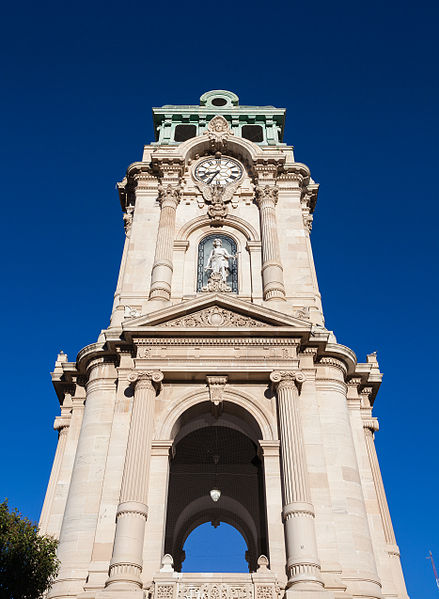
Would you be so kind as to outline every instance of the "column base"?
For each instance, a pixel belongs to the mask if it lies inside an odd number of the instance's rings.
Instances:
[[[110,588],[101,591],[97,591],[85,592],[77,595],[76,599],[145,599],[145,593],[142,589],[134,590],[122,590],[114,588],[115,589]]]
[[[305,588],[301,589],[297,589],[293,586],[294,587],[287,588],[285,592],[285,599],[334,599],[334,593],[323,588],[319,589],[307,589]]]

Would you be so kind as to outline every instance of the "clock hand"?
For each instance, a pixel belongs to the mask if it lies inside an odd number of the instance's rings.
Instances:
[[[218,169],[207,182],[207,184],[210,184],[213,180],[220,172]]]

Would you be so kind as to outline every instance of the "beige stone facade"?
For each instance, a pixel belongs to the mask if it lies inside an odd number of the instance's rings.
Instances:
[[[281,142],[285,111],[271,107],[240,107],[236,95],[219,90],[202,95],[200,106],[168,106],[154,111],[158,142],[145,146],[142,160],[131,165],[119,187],[126,237],[110,323],[95,342],[81,350],[73,363],[60,353],[52,375],[62,412],[54,421],[59,440],[40,522],[42,532],[58,536],[61,572],[49,595],[53,599],[130,597],[162,599],[277,599],[285,594],[292,598],[408,598],[374,443],[378,423],[371,410],[382,378],[374,353],[360,364],[352,350],[338,343],[332,331],[326,330],[309,237],[318,189],[306,165],[295,162],[293,148]],[[185,538],[199,523],[216,520],[231,523],[244,535],[248,548],[249,573],[180,573]],[[214,503],[209,494],[211,474],[220,477],[221,498]],[[222,465],[227,463],[234,477],[232,485]]]

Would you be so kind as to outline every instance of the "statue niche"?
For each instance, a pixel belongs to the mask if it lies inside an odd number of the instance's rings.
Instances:
[[[224,235],[209,235],[200,242],[198,252],[197,287],[197,292],[238,292],[238,279],[237,250],[236,243],[231,237]]]

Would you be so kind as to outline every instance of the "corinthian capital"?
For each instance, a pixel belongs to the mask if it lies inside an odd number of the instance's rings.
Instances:
[[[165,185],[161,184],[158,188],[159,193],[159,197],[158,197],[161,207],[169,206],[173,208],[176,208],[180,200],[180,191],[179,187],[169,184]]]
[[[302,371],[296,370],[298,371],[273,371],[270,375],[270,379],[273,384],[276,388],[294,387],[302,384],[306,380],[304,375]]]
[[[278,199],[278,187],[274,185],[264,185],[262,186],[257,186],[255,189],[255,197],[256,203],[260,206],[264,205],[265,203],[269,203],[276,206]]]
[[[163,380],[164,376],[162,372],[158,370],[144,371],[133,370],[128,376],[128,381],[133,384],[136,388],[150,388],[159,387],[162,380]]]

